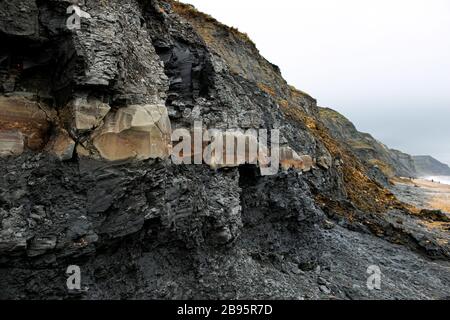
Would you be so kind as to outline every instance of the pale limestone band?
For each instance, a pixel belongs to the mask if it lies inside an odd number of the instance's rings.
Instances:
[[[192,163],[185,159],[195,157],[195,149],[180,155],[179,148],[173,147],[171,122],[165,105],[135,105],[114,109],[98,100],[82,97],[72,100],[65,109],[57,113],[41,103],[22,97],[0,97],[0,156],[19,155],[28,149],[35,151],[45,150],[55,155],[62,161],[72,159],[75,153],[80,157],[88,157],[100,160],[113,161],[135,159],[135,160],[181,158],[183,163]],[[256,164],[262,167],[269,166],[271,151],[258,141],[258,137],[246,136],[240,131],[227,131],[220,137],[224,140],[220,146],[221,152],[213,154],[212,158],[205,162],[214,168],[233,167],[247,163]],[[328,169],[331,165],[331,159],[314,159],[308,155],[300,155],[287,145],[277,148],[279,164],[283,170],[293,169],[306,172],[318,166]],[[76,144],[74,134],[87,135],[88,139],[80,139]],[[239,141],[245,141],[244,149],[235,148]],[[207,146],[203,144],[200,151],[203,155]],[[257,153],[250,151],[256,149]]]

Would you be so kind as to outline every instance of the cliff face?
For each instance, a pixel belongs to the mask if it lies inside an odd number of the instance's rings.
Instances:
[[[413,157],[418,176],[450,176],[450,170],[449,166],[445,164],[440,162],[432,157],[428,156],[415,156]]]
[[[416,171],[413,158],[409,155],[396,150],[389,149],[388,147],[375,139],[369,134],[359,132],[353,124],[345,117],[332,109],[326,108],[320,108],[320,118],[329,130],[333,137],[344,143],[370,168],[375,167],[382,171],[382,173],[388,177],[400,176],[403,177],[412,177],[416,176]]]
[[[319,108],[320,118],[333,137],[346,145],[368,168],[369,172],[373,178],[379,181],[383,182],[383,176],[390,178],[395,176],[400,177],[405,177],[444,176],[450,175],[450,169],[447,165],[442,163],[430,156],[412,156],[397,150],[391,149],[385,145],[373,138],[370,134],[359,132],[350,120],[332,109],[326,108]],[[383,175],[379,175],[380,170]]]
[[[44,1],[0,2],[0,39],[5,45],[0,50],[0,285],[0,298],[185,298],[388,298],[417,297],[432,298],[449,296],[449,288],[429,279],[448,281],[450,277],[441,261],[431,265],[427,259],[448,260],[448,234],[438,229],[429,229],[389,192],[370,178],[366,165],[353,154],[351,147],[335,138],[322,123],[315,99],[289,86],[283,79],[278,68],[260,56],[254,44],[244,35],[185,5],[170,1],[127,0],[85,1],[80,8],[89,15],[81,19],[81,29],[69,30],[66,26],[68,1]],[[213,163],[178,165],[171,161],[175,143],[170,136],[178,128],[195,131],[195,122],[201,122],[200,132],[207,129],[280,129],[281,168],[274,175],[262,175],[263,164],[217,165]],[[367,268],[375,263],[389,266],[384,272],[387,282],[396,284],[381,291],[368,291],[365,286]],[[79,290],[67,290],[65,271],[70,264],[81,267],[83,287]],[[425,271],[413,284],[405,282],[398,274],[415,274],[418,266]],[[392,256],[402,257],[400,264]]]

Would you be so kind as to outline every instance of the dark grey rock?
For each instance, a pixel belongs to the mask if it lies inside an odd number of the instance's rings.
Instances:
[[[132,103],[165,103],[170,113],[173,128],[190,127],[196,119],[209,128],[281,129],[283,141],[297,152],[318,159],[321,167],[302,174],[292,170],[272,176],[261,176],[257,167],[249,165],[214,170],[206,166],[177,166],[162,160],[107,162],[85,158],[80,154],[63,163],[48,154],[28,151],[17,157],[0,157],[0,299],[368,299],[437,299],[449,296],[448,247],[437,240],[449,238],[444,232],[429,229],[403,211],[392,210],[383,214],[359,211],[350,203],[343,185],[342,160],[332,158],[324,143],[303,122],[287,117],[280,106],[291,103],[304,114],[317,120],[318,112],[316,100],[298,91],[294,99],[278,68],[260,57],[254,45],[219,24],[216,34],[225,39],[222,52],[216,52],[194,28],[194,21],[189,22],[174,13],[169,2],[128,0],[88,1],[81,7],[93,17],[82,21],[82,30],[70,31],[65,28],[67,1],[0,2],[0,39],[7,45],[0,48],[0,93],[14,95],[18,92],[33,92],[61,115],[67,110],[67,102],[79,96],[93,97],[117,109]],[[71,264],[81,267],[82,289],[73,291],[66,288],[66,270]],[[378,264],[382,272],[382,289],[373,291],[367,289],[367,267]],[[339,216],[332,206],[324,207],[316,200],[320,194],[354,212],[356,222]],[[89,134],[69,130],[67,123],[57,123],[66,128],[78,146],[86,142]],[[385,235],[377,235],[360,223],[365,220],[382,229]],[[272,84],[274,95],[262,88],[261,83]],[[19,16],[13,24],[6,18],[15,14]]]

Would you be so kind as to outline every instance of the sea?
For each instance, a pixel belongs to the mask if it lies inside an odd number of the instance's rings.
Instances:
[[[439,183],[450,185],[450,176],[427,176],[422,178],[430,181],[441,182]]]

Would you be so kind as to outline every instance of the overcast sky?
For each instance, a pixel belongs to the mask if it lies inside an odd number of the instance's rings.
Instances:
[[[317,98],[319,105],[329,107],[339,111],[353,121],[359,130],[371,133],[378,139],[392,147],[413,154],[430,154],[450,165],[450,0],[233,0],[185,0],[224,23],[249,34],[263,55],[270,61],[280,67],[284,76],[289,83]]]

